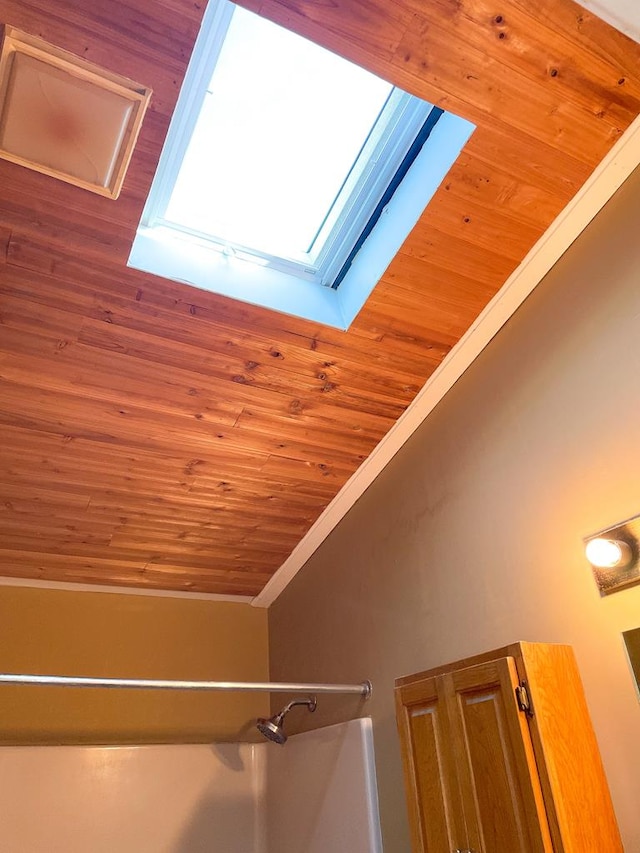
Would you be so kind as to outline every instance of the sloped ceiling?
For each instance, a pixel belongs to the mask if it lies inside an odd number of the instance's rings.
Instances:
[[[327,506],[397,420],[463,334],[640,111],[640,47],[569,0],[507,0],[499,5],[485,0],[343,0],[329,5],[306,0],[255,0],[254,10],[333,48],[421,96],[474,122],[478,127],[434,199],[348,332],[333,330],[126,269],[126,262],[203,10],[188,0],[0,0],[0,19],[155,89],[123,192],[115,203],[0,160],[0,575],[17,579],[115,585],[150,590],[254,595],[261,590]]]

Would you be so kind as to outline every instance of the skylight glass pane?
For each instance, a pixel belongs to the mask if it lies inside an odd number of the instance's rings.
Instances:
[[[273,255],[298,259],[308,251],[393,88],[388,83],[320,47],[241,8],[236,6],[205,99],[164,218],[186,228]]]

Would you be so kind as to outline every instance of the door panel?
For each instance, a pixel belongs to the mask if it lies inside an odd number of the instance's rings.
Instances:
[[[451,736],[443,702],[438,694],[438,679],[430,678],[397,695],[399,727],[405,764],[405,777],[411,815],[412,840],[415,853],[446,853],[467,847],[460,797],[456,779],[451,746]]]
[[[490,663],[478,665],[445,676],[451,718],[459,733],[456,743],[456,756],[469,839],[468,846],[479,853],[504,853],[509,850],[524,853],[541,853],[552,850],[538,777],[525,716],[518,708],[515,696],[518,679],[513,659],[505,658]]]

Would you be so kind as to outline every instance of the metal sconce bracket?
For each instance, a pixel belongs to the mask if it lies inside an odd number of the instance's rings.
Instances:
[[[591,540],[603,538],[625,543],[629,546],[631,553],[631,560],[625,565],[615,566],[611,568],[602,568],[592,565],[592,571],[601,596],[607,595],[640,583],[640,516],[636,516],[624,522],[584,538],[585,547]]]

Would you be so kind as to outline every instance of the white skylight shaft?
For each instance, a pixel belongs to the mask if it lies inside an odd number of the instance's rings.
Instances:
[[[392,85],[322,48],[236,6],[210,82],[204,102],[163,219],[187,229],[260,252],[303,262],[393,89]]]

